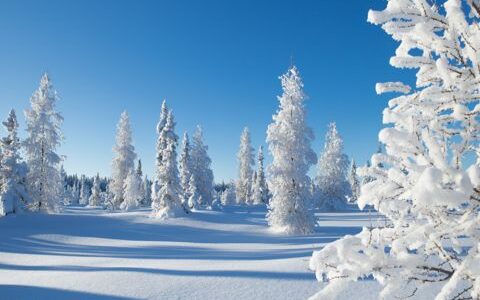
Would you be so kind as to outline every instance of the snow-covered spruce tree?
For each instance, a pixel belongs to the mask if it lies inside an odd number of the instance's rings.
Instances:
[[[81,180],[80,195],[79,204],[82,205],[88,205],[89,201],[90,193],[90,189],[86,179],[85,175],[82,175]]]
[[[145,175],[143,181],[143,188],[145,192],[144,200],[143,200],[142,204],[146,206],[151,206],[152,198],[151,190],[152,186],[152,185],[150,181],[147,176],[148,175]]]
[[[60,167],[60,176],[62,183],[62,196],[61,202],[65,205],[70,205],[72,200],[72,193],[68,180],[68,176],[64,168],[63,163]]]
[[[236,193],[235,188],[236,186],[234,182],[232,180],[228,185],[226,189],[222,192],[221,197],[221,204],[225,206],[232,205],[236,204]]]
[[[162,162],[158,165],[156,182],[158,183],[158,190],[155,194],[152,200],[152,209],[155,216],[162,218],[174,217],[185,213],[189,209],[183,206],[181,200],[181,190],[176,158],[177,158],[177,154],[176,150],[178,142],[178,136],[174,133],[175,125],[172,112],[170,110],[167,115],[167,119],[159,138],[160,143],[166,145],[161,154],[156,155],[162,158]]]
[[[22,162],[19,154],[20,143],[17,136],[18,128],[18,124],[15,111],[11,110],[6,120],[2,123],[7,131],[7,136],[0,140],[0,148],[2,149],[2,153],[0,156],[0,216],[5,215],[23,210],[30,201],[29,196],[27,192],[25,178],[26,178],[27,170],[25,163]]]
[[[200,204],[204,206],[210,206],[213,200],[213,180],[214,182],[213,172],[211,169],[211,160],[207,153],[208,149],[208,146],[204,144],[202,127],[198,126],[193,136],[192,142],[191,152],[192,174],[195,179],[200,200]]]
[[[157,173],[160,168],[163,161],[162,155],[167,146],[165,143],[166,141],[161,139],[162,135],[162,132],[167,120],[167,116],[169,112],[166,102],[166,99],[162,101],[160,116],[156,128],[157,135],[156,148],[156,157],[155,162]],[[154,180],[152,187],[152,195],[156,195],[158,191],[159,183]]]
[[[137,164],[136,170],[137,176],[138,174],[141,179],[143,176],[142,164],[141,159],[138,159]]]
[[[261,145],[258,152],[257,163],[257,169],[255,173],[256,174],[252,189],[252,204],[268,204],[269,196],[269,192],[264,171],[264,165],[263,160],[264,162],[263,148]]]
[[[88,202],[89,206],[93,206],[93,207],[102,205],[101,193],[100,180],[101,182],[98,172],[97,174],[94,178],[93,184],[91,190],[91,194]]]
[[[360,195],[360,187],[361,187],[359,178],[357,174],[357,169],[356,165],[355,160],[352,159],[352,160],[348,177],[348,181],[350,185],[351,194],[349,200],[349,202],[353,202],[352,203],[357,201]]]
[[[39,87],[30,98],[31,108],[25,111],[28,135],[24,143],[24,148],[26,155],[28,169],[27,180],[28,191],[32,199],[30,208],[35,211],[56,211],[60,207],[62,195],[62,182],[59,171],[59,167],[62,159],[56,152],[62,141],[62,134],[60,126],[63,120],[62,116],[56,111],[56,106],[58,98],[56,91],[54,89],[49,76],[45,73],[41,78]]]
[[[132,132],[129,120],[129,116],[125,110],[121,115],[120,120],[117,126],[116,143],[113,149],[115,155],[112,162],[112,180],[109,185],[111,193],[113,193],[114,197],[113,205],[112,209],[119,208],[124,199],[123,198],[125,180],[130,172],[134,170],[136,155],[134,146],[132,144]]]
[[[139,158],[137,162],[136,173],[140,180],[139,191],[139,199],[140,197],[139,205],[145,203],[146,191],[145,186],[143,180],[143,174],[141,158],[140,160]]]
[[[395,68],[417,68],[415,88],[399,83],[377,84],[377,92],[401,92],[405,94],[390,100],[383,114],[383,122],[390,125],[380,131],[378,139],[386,145],[386,153],[373,155],[369,174],[376,179],[364,185],[358,202],[359,206],[372,205],[390,221],[386,228],[365,228],[358,235],[345,237],[314,253],[309,265],[316,271],[318,279],[330,282],[315,298],[320,299],[333,299],[338,291],[348,288],[347,282],[370,276],[377,280],[383,288],[376,298],[385,299],[426,298],[421,294],[426,291],[436,299],[480,299],[480,220],[479,216],[480,194],[480,170],[478,152],[480,70],[479,66],[480,32],[479,22],[480,4],[477,0],[467,1],[453,0],[432,2],[424,1],[389,0],[385,11],[369,11],[368,21],[380,26],[400,44],[390,62]]]
[[[306,111],[304,102],[305,98],[302,81],[297,68],[293,66],[280,78],[284,94],[278,98],[280,106],[267,130],[267,140],[273,159],[269,169],[272,197],[270,201],[267,217],[270,227],[275,231],[290,234],[308,234],[312,232],[314,227],[314,219],[309,196],[309,186],[311,181],[307,174],[309,167],[317,162],[316,154],[311,148],[311,143],[314,138],[313,131],[306,125]]]
[[[318,165],[317,185],[319,189],[320,198],[318,206],[323,210],[330,211],[346,208],[347,200],[351,195],[351,191],[349,183],[347,180],[349,161],[348,157],[343,152],[343,141],[339,134],[335,123],[329,124],[325,140],[324,150],[321,154]]]
[[[189,182],[189,186],[188,193],[189,197],[187,200],[187,204],[190,209],[194,210],[199,208],[200,204],[200,195],[198,194],[197,187],[195,180],[195,179],[192,175],[191,178],[187,181]]]
[[[251,144],[250,133],[248,127],[245,127],[241,135],[240,139],[240,143],[239,150],[237,155],[238,163],[238,176],[236,184],[236,188],[237,204],[245,204],[250,203],[250,192],[252,188],[252,177],[253,171],[252,167],[254,164],[254,150]]]
[[[142,199],[141,191],[143,186],[142,179],[138,173],[138,172],[131,170],[126,179],[124,183],[124,192],[123,197],[124,201],[120,205],[120,209],[125,211],[129,211],[138,207]]]
[[[188,204],[190,197],[190,192],[191,188],[190,179],[192,176],[192,170],[190,152],[190,144],[188,134],[185,132],[183,136],[182,143],[182,150],[179,162],[180,178],[182,197],[182,203],[187,206],[191,206]],[[198,199],[198,196],[196,196],[195,199]],[[196,186],[195,189],[196,191]]]

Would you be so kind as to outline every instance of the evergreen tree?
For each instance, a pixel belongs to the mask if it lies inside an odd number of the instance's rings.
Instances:
[[[187,206],[189,206],[190,192],[191,188],[190,179],[192,176],[192,166],[190,154],[190,144],[188,134],[185,132],[183,136],[182,143],[182,151],[180,157],[180,162],[179,166],[180,172],[180,179],[182,195],[182,203]],[[196,187],[195,186],[195,190],[198,194]],[[198,196],[193,198],[198,199]]]
[[[181,193],[181,189],[179,179],[179,174],[176,161],[177,155],[176,150],[178,142],[178,136],[174,133],[175,125],[172,112],[170,110],[167,115],[167,119],[159,138],[160,143],[166,145],[161,154],[157,155],[157,157],[162,157],[162,162],[158,165],[156,182],[159,184],[158,191],[154,196],[152,204],[153,213],[158,217],[163,218],[174,217],[185,212],[187,208],[183,207],[180,197]]]
[[[347,176],[349,160],[347,156],[343,152],[343,141],[339,134],[335,122],[328,125],[328,131],[326,135],[324,149],[320,157],[318,165],[318,172],[317,183],[320,190],[320,201],[319,205],[321,209],[328,211],[338,210],[346,207],[347,200],[351,195],[351,191],[350,186],[347,180]]]
[[[144,176],[143,185],[143,189],[145,193],[143,204],[143,205],[147,206],[151,206],[152,198],[151,190],[152,186],[152,185],[150,181],[147,176],[147,175]]]
[[[120,209],[125,211],[129,211],[136,208],[140,205],[140,201],[142,200],[141,190],[142,186],[142,179],[136,171],[131,170],[126,179],[124,183],[124,197],[123,195],[124,201],[120,205]]]
[[[117,126],[116,143],[113,149],[115,155],[112,164],[112,181],[109,186],[114,196],[114,205],[113,209],[119,208],[124,199],[123,198],[125,180],[129,173],[134,170],[134,162],[136,158],[135,148],[132,144],[132,133],[128,115],[125,110],[121,115],[120,120]]]
[[[350,168],[348,179],[350,186],[351,193],[350,202],[356,202],[358,199],[360,195],[360,182],[357,173],[357,169],[356,165],[355,160],[352,160],[352,162]]]
[[[202,128],[198,125],[193,137],[193,141],[191,151],[192,173],[196,183],[201,205],[207,206],[211,205],[213,198],[213,180],[214,182],[213,172],[211,169],[211,160],[207,152],[209,147],[203,143],[203,135]]]
[[[254,165],[254,156],[253,152],[254,150],[251,144],[250,135],[248,127],[245,127],[241,135],[239,151],[237,157],[239,164],[238,173],[238,177],[236,185],[236,189],[237,203],[242,204],[246,204],[250,202],[250,192],[252,188],[252,173],[253,175],[252,165]]]
[[[162,156],[167,146],[166,144],[166,140],[162,138],[162,133],[163,129],[166,124],[167,118],[169,111],[165,100],[162,101],[160,117],[156,127],[157,136],[156,149],[156,161],[155,159],[156,167],[157,174],[162,166],[163,160]],[[152,186],[152,196],[157,194],[160,183],[155,180]]]
[[[58,98],[56,92],[53,87],[49,76],[45,73],[41,78],[39,87],[30,98],[31,108],[25,111],[28,135],[24,143],[24,147],[27,159],[28,170],[27,179],[27,184],[29,193],[33,201],[31,208],[34,210],[53,211],[58,209],[61,203],[62,193],[62,180],[60,176],[59,168],[62,158],[55,152],[62,142],[62,133],[60,127],[63,120],[62,116],[56,111],[56,105]]]
[[[83,174],[81,178],[80,195],[79,204],[82,205],[87,205],[89,202],[90,193],[86,178]]]
[[[189,197],[187,201],[188,205],[189,208],[193,210],[198,209],[200,204],[200,196],[198,193],[196,184],[195,179],[192,175],[191,178],[187,181],[189,182],[189,186],[188,193]]]
[[[379,26],[400,43],[389,63],[395,67],[414,69],[417,73],[414,88],[399,82],[379,83],[376,87],[377,93],[390,92],[403,93],[390,100],[383,113],[383,121],[386,125],[379,133],[379,139],[386,147],[386,153],[377,153],[372,156],[372,166],[365,171],[375,179],[362,186],[358,207],[372,206],[389,221],[385,227],[364,228],[359,234],[342,238],[314,253],[310,265],[319,279],[329,282],[313,299],[336,299],[341,292],[350,287],[349,283],[370,277],[380,284],[380,294],[370,296],[377,299],[419,299],[427,293],[430,299],[480,299],[480,221],[479,214],[480,192],[479,125],[480,108],[479,103],[480,6],[477,0],[462,1],[458,0],[428,1],[390,0],[383,11],[369,11],[368,21]]]
[[[285,74],[280,77],[284,94],[279,98],[280,108],[273,117],[274,122],[269,125],[267,132],[267,140],[273,160],[269,168],[271,183],[272,197],[270,201],[267,217],[270,227],[275,231],[290,234],[307,234],[312,232],[314,226],[313,213],[309,199],[309,189],[310,179],[307,174],[310,166],[316,163],[317,159],[316,155],[311,148],[311,143],[314,138],[313,131],[306,125],[306,112],[304,101],[303,84],[297,69],[294,65]]]
[[[27,172],[26,165],[21,162],[21,158],[19,154],[20,143],[17,136],[18,128],[18,124],[15,112],[12,108],[8,117],[3,123],[8,135],[0,140],[0,148],[2,149],[2,153],[0,156],[0,215],[5,215],[23,210],[30,201],[30,198],[27,192],[25,179]]]
[[[100,206],[102,201],[101,197],[100,178],[98,172],[97,174],[94,178],[93,185],[91,190],[91,194],[88,202],[89,204],[89,206]]]
[[[264,171],[264,161],[263,148],[261,145],[258,152],[257,163],[257,169],[254,174],[255,174],[253,183],[252,194],[252,200],[253,204],[268,204],[270,192],[269,191]]]
[[[141,159],[138,159],[136,172],[139,177],[141,178],[143,177],[143,173]]]

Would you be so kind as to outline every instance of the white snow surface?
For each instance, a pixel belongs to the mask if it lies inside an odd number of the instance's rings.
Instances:
[[[71,207],[58,214],[24,214],[8,216],[0,219],[0,294],[3,299],[222,299],[306,299],[318,292],[323,286],[316,281],[314,273],[307,268],[312,251],[347,234],[356,234],[371,222],[367,213],[355,211],[317,214],[320,225],[311,236],[287,236],[274,234],[269,231],[265,219],[265,207],[228,207],[221,211],[199,211],[185,217],[166,220],[150,217],[151,212],[148,208],[126,213],[108,213],[100,209]],[[370,281],[353,283],[360,286],[350,289],[357,299],[369,299],[378,289],[377,283]],[[353,295],[344,294],[346,299]]]

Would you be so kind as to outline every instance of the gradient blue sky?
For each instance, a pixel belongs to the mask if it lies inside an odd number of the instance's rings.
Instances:
[[[308,122],[316,134],[314,148],[317,153],[321,151],[327,124],[335,120],[345,141],[345,152],[362,165],[376,149],[378,130],[382,127],[381,114],[388,98],[377,96],[374,90],[375,82],[405,79],[406,73],[389,67],[388,61],[396,45],[381,29],[366,22],[368,8],[384,8],[386,1],[378,0],[320,1],[316,0],[294,1],[113,1],[46,1],[0,0],[0,114],[3,118],[12,107],[21,112],[29,105],[29,97],[36,88],[43,72],[48,70],[61,97],[59,108],[65,119],[64,126],[65,142],[59,152],[67,156],[65,166],[68,172],[109,175],[116,123],[122,110],[127,110],[131,117],[136,149],[148,174],[153,173],[156,124],[162,99],[166,98],[176,117],[178,135],[186,130],[192,132],[197,123],[203,126],[217,181],[236,177],[236,155],[240,134],[244,126],[250,126],[254,148],[265,143],[265,131],[278,104],[276,98],[281,92],[278,76],[287,70],[292,56],[303,77],[308,97]],[[25,135],[23,117],[20,113],[22,135]]]

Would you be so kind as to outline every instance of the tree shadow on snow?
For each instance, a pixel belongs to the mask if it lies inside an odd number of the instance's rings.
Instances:
[[[43,214],[31,214],[0,218],[0,252],[68,256],[129,258],[150,259],[193,259],[216,260],[268,260],[311,256],[312,250],[318,250],[318,245],[331,242],[347,234],[353,234],[361,231],[360,227],[344,227],[320,226],[313,235],[305,236],[288,236],[271,234],[266,230],[265,208],[257,207],[234,207],[226,208],[226,212],[204,211],[190,215],[183,219],[178,219],[166,222],[147,218],[142,219],[126,217],[119,218],[116,214],[106,215],[85,212],[47,215]],[[74,237],[98,238],[119,240],[120,244],[125,241],[124,245],[95,245],[93,241],[86,245],[73,243],[68,238],[65,243],[60,239],[48,237],[51,235]],[[216,243],[237,244],[264,244],[254,250],[231,250],[236,246],[230,245],[225,249],[215,248]],[[195,227],[197,221],[207,222],[214,226],[207,228],[200,225]],[[166,245],[161,242],[192,243],[187,245]],[[284,246],[289,249],[278,249],[278,245]],[[181,225],[184,221],[191,222],[187,225]],[[142,245],[143,242],[150,245]]]
[[[53,299],[78,299],[101,300],[124,300],[130,298],[123,297],[104,295],[82,292],[65,290],[52,288],[16,285],[0,285],[0,294],[3,299],[14,299],[19,300],[42,299],[46,300]]]
[[[202,277],[253,278],[279,280],[315,280],[315,276],[313,273],[299,272],[284,272],[262,271],[227,270],[179,270],[151,268],[129,267],[100,267],[78,266],[61,265],[49,266],[22,266],[16,265],[0,264],[0,268],[7,270],[34,271],[53,271],[76,272],[130,272],[147,273],[156,275],[179,276]],[[0,292],[2,288],[0,285]]]

